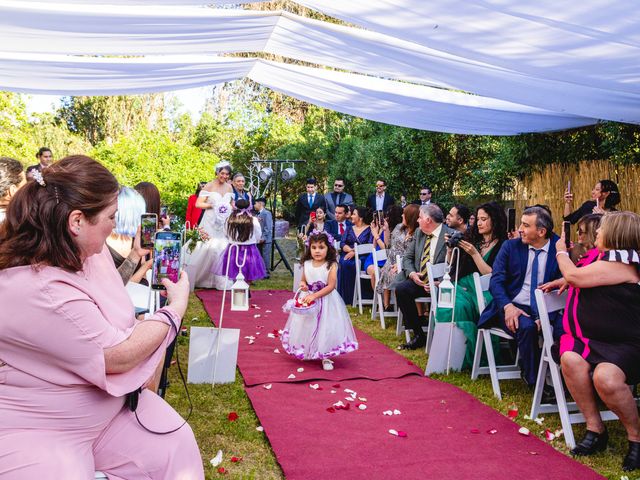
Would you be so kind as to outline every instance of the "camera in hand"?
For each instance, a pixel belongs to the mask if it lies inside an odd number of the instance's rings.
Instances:
[[[453,248],[457,247],[460,241],[463,240],[463,233],[458,231],[456,231],[446,240],[446,244],[449,248]]]

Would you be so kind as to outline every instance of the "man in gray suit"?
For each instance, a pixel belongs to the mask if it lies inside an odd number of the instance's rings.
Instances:
[[[269,278],[269,274],[271,265],[270,258],[271,260],[271,255],[273,236],[273,220],[272,213],[265,208],[266,204],[266,198],[258,198],[254,200],[254,205],[255,209],[258,213],[257,217],[260,223],[262,230],[262,237],[259,242],[258,247],[264,262],[267,274],[266,278]]]
[[[335,209],[337,205],[343,204],[352,207],[354,203],[352,195],[345,192],[345,180],[339,177],[334,180],[334,191],[325,195],[326,207],[327,205],[326,214],[329,220],[335,220]]]
[[[414,336],[410,342],[400,346],[401,349],[416,349],[426,346],[426,337],[422,329],[423,322],[418,315],[415,299],[428,293],[427,263],[437,264],[445,261],[446,253],[445,235],[452,235],[454,230],[443,224],[444,216],[442,210],[435,204],[421,205],[418,221],[419,227],[416,231],[414,238],[408,246],[402,264],[402,271],[395,280],[395,290],[398,305],[403,315],[405,329],[413,330]]]

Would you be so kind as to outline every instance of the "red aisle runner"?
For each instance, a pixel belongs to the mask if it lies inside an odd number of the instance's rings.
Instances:
[[[516,423],[481,403],[472,396],[452,385],[411,374],[419,371],[402,357],[361,332],[357,332],[363,350],[338,360],[334,372],[323,372],[318,364],[294,361],[284,354],[273,354],[277,339],[258,339],[269,332],[267,325],[284,325],[286,317],[279,307],[291,294],[287,292],[254,292],[252,300],[261,310],[253,308],[247,313],[225,317],[225,326],[242,328],[239,367],[244,378],[252,377],[255,383],[246,390],[287,479],[367,479],[509,479],[513,478],[549,480],[575,478],[586,480],[603,478],[588,468],[557,451],[536,437],[519,435]],[[346,360],[357,354],[370,361],[371,369],[366,378],[358,378]],[[217,319],[220,295],[216,292],[199,292],[210,315]],[[256,337],[252,321],[257,313],[264,322],[265,332]],[[256,383],[259,378],[269,379],[270,389]],[[407,433],[406,438],[389,434],[390,429]],[[349,409],[337,409],[332,405],[340,401]],[[255,343],[250,346],[244,336],[255,336]],[[285,379],[292,371],[297,379]],[[385,371],[384,365],[392,365],[392,371]],[[353,361],[358,368],[363,368],[360,361]],[[264,351],[255,347],[264,342]],[[302,374],[295,370],[300,367],[306,369]],[[367,405],[363,411],[358,404]]]

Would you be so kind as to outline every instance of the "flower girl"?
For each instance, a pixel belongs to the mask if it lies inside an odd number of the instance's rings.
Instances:
[[[301,360],[322,360],[323,370],[333,370],[333,363],[330,358],[357,350],[358,345],[348,311],[341,297],[336,290],[337,276],[337,264],[333,238],[329,233],[312,231],[307,238],[305,254],[302,259],[303,270],[299,293],[282,308],[290,314],[281,336],[282,344],[287,353]]]

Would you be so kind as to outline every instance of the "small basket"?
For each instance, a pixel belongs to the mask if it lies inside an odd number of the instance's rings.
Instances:
[[[317,300],[308,305],[301,304],[301,301],[304,296],[301,297],[302,290],[298,289],[295,294],[293,299],[288,300],[283,307],[283,311],[287,313],[292,312],[301,315],[315,316],[319,310],[320,304]]]

